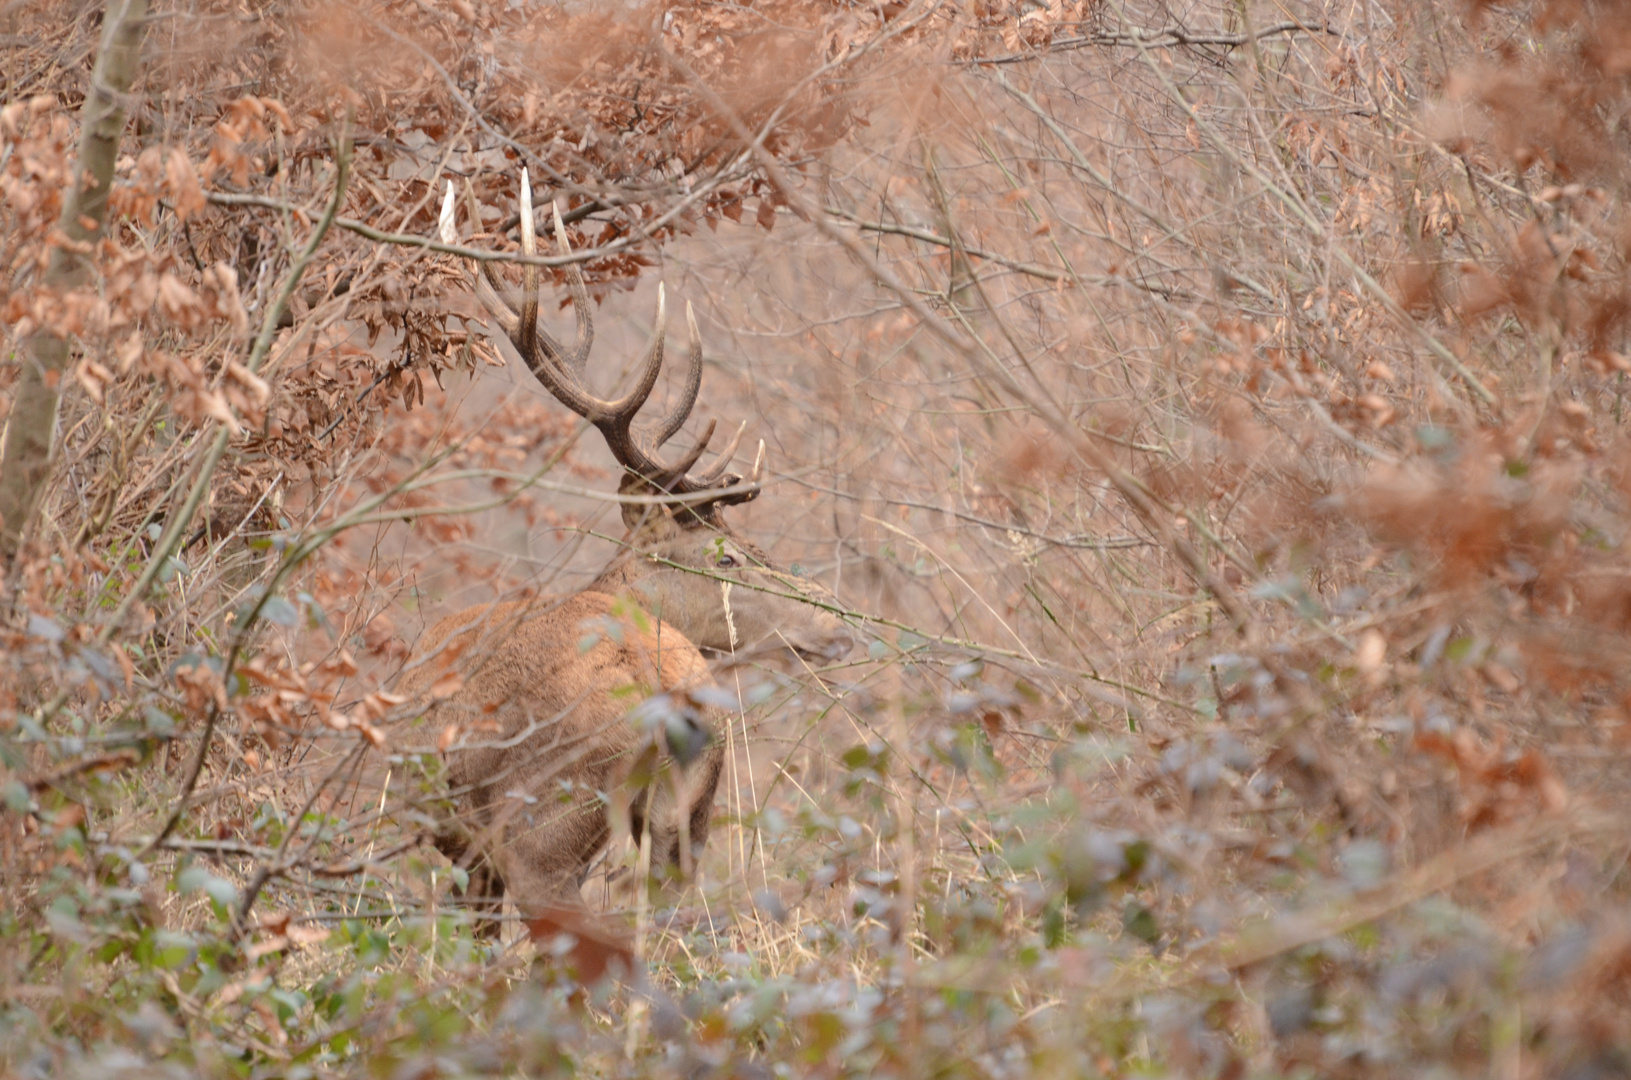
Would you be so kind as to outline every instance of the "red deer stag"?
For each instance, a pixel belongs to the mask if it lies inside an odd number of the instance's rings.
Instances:
[[[731,533],[719,511],[758,496],[765,457],[762,440],[748,477],[726,471],[742,428],[709,467],[693,470],[716,427],[710,420],[696,445],[670,462],[659,450],[685,424],[699,392],[702,364],[701,340],[689,306],[690,357],[686,380],[675,408],[649,429],[636,431],[632,423],[655,385],[663,359],[664,303],[660,287],[655,329],[633,389],[615,401],[595,397],[583,380],[594,332],[587,293],[577,268],[566,270],[577,320],[577,341],[568,348],[538,325],[539,267],[525,264],[519,311],[507,302],[488,262],[475,274],[475,292],[540,382],[555,398],[598,428],[623,471],[622,495],[667,496],[673,501],[625,501],[621,552],[585,591],[568,597],[480,606],[443,619],[425,633],[403,689],[420,693],[457,667],[463,684],[433,707],[432,721],[465,733],[449,750],[450,815],[439,828],[438,847],[469,870],[468,901],[481,912],[484,933],[506,891],[523,913],[582,902],[578,886],[611,835],[607,801],[654,739],[642,727],[664,728],[665,758],[676,758],[678,781],[650,783],[629,811],[635,837],[649,829],[652,858],[682,868],[705,840],[725,750],[713,730],[724,715],[690,693],[708,685],[704,652],[734,654],[769,647],[825,660],[845,656],[853,642],[830,594],[808,580],[777,570],[763,554]],[[533,256],[537,248],[529,182],[522,171],[521,250]],[[453,185],[449,183],[440,221],[443,242],[456,243]],[[641,708],[648,723],[631,715],[630,687],[652,701]],[[557,209],[553,224],[562,254],[570,251]]]

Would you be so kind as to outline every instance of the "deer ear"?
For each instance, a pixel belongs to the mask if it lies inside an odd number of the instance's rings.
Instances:
[[[625,527],[632,531],[636,529],[670,528],[675,524],[676,516],[672,507],[659,503],[622,503],[621,514]],[[619,494],[648,496],[660,493],[645,480],[631,474],[625,474],[619,485]]]
[[[626,503],[621,505],[621,516],[626,529],[632,531],[640,527],[647,522],[653,512],[661,512],[661,508],[642,504],[632,504]]]
[[[631,531],[651,524],[654,518],[667,513],[666,508],[658,504],[625,502],[621,504],[621,515],[625,527]],[[619,495],[653,495],[653,489],[642,479],[626,472],[619,484]]]
[[[729,532],[719,515],[717,505],[705,504],[698,508],[677,508],[672,516],[680,528],[689,531]]]
[[[676,531],[676,518],[671,509],[660,504],[623,504],[621,508],[621,516],[626,529],[631,531],[640,530],[650,538],[655,536],[670,535]]]

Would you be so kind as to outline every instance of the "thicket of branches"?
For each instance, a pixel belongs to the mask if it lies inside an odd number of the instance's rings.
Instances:
[[[541,5],[472,0],[184,7],[25,2],[0,13],[0,406],[7,414],[0,688],[0,1062],[8,1073],[778,1075],[1617,1075],[1631,1069],[1626,790],[1631,749],[1631,443],[1626,434],[1631,10],[1610,1],[1503,6],[1450,3],[1026,3]],[[425,842],[446,746],[395,681],[422,626],[463,603],[576,589],[613,553],[615,469],[484,325],[465,256],[491,252],[515,282],[519,169],[563,214],[604,330],[592,380],[609,390],[645,338],[657,282],[696,304],[708,350],[702,414],[746,417],[771,448],[768,490],[734,519],[754,542],[833,588],[867,645],[835,665],[721,665],[719,679],[738,699],[713,842],[693,883],[631,904],[626,842],[584,891],[614,935],[576,947],[478,941],[452,895],[458,874]],[[431,240],[447,179],[469,185],[481,221],[454,247]],[[587,986],[599,948],[638,956],[642,977]]]

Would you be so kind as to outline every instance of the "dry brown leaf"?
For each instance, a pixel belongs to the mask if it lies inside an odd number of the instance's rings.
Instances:
[[[433,700],[442,700],[450,697],[457,693],[464,685],[463,675],[456,671],[451,671],[438,678],[430,687],[428,693]]]

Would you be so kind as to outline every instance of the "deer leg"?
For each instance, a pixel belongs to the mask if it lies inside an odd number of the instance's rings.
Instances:
[[[605,846],[610,834],[607,812],[598,794],[586,786],[576,789],[569,800],[540,801],[512,818],[506,830],[500,859],[511,896],[524,916],[536,909],[554,909],[562,906],[583,907],[579,883],[600,850]]]
[[[486,855],[463,829],[447,828],[438,831],[433,840],[434,845],[458,867],[464,869],[467,875],[466,885],[457,889],[461,904],[474,912],[474,934],[478,939],[498,940],[501,924],[500,919],[505,888],[504,877],[492,859]]]
[[[663,871],[671,875],[686,875],[694,872],[695,858],[701,851],[708,837],[714,800],[723,765],[724,748],[720,740],[714,739],[700,759],[681,769],[672,764],[655,778],[651,786],[631,799],[630,814],[633,839],[638,844],[645,829],[650,829],[653,872]]]
[[[684,774],[676,775],[672,767],[659,772],[650,785],[633,798],[630,805],[631,836],[636,845],[640,844],[644,835],[650,832],[651,874],[659,880],[673,881],[682,879],[689,869],[689,860],[683,857],[682,849],[689,831],[690,821],[681,822],[681,814],[689,815],[681,800],[676,799],[676,787],[685,783]]]
[[[478,939],[496,941],[500,937],[502,909],[506,886],[505,879],[491,858],[483,855],[469,868],[469,881],[465,893],[465,903],[475,913],[473,932]]]

